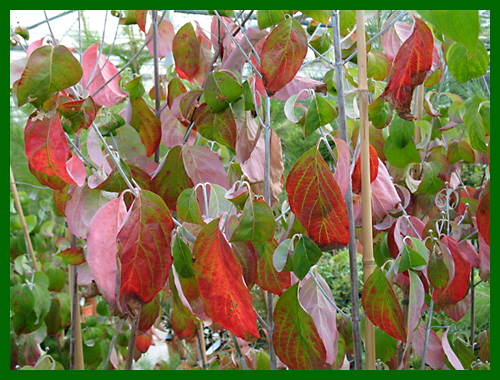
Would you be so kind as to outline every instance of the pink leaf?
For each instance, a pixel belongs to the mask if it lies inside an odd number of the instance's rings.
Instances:
[[[242,49],[247,55],[249,57],[252,50],[252,45],[256,45],[262,39],[267,36],[268,32],[267,30],[261,30],[257,28],[250,28],[246,29],[247,38],[242,38],[240,45]],[[240,49],[236,48],[232,50],[223,63],[222,69],[231,70],[241,71],[246,60]],[[221,25],[221,29],[225,30]]]
[[[192,146],[182,145],[182,157],[186,171],[194,184],[203,183],[207,182],[217,184],[223,187],[227,190],[229,187],[227,176],[222,163],[216,153],[203,146]]]
[[[175,35],[174,27],[171,22],[164,17],[158,26],[158,56],[162,58],[168,55],[172,50],[172,42]],[[153,37],[147,45],[150,54],[154,56],[154,40]],[[152,34],[153,30],[153,26],[151,25],[149,30],[145,37],[147,39]]]
[[[121,103],[128,95],[120,88],[119,83],[120,75],[118,75],[100,91],[96,93],[96,91],[118,72],[118,71],[111,61],[107,60],[105,54],[99,54],[99,43],[93,43],[84,53],[82,59],[82,65],[83,71],[82,84],[89,92],[97,105],[109,107]]]
[[[183,140],[188,128],[181,123],[172,113],[170,109],[167,107],[161,112],[161,117],[162,135],[161,137],[162,141],[166,146],[171,148],[178,145],[182,145]],[[194,141],[196,137],[196,131],[192,130],[187,141],[187,145],[193,145]]]
[[[84,164],[76,154],[72,152],[72,156],[70,160],[68,160],[66,164],[67,170],[69,174],[73,179],[76,182],[77,186],[84,186],[87,173]]]
[[[442,345],[448,359],[456,371],[457,370],[464,370],[464,368],[459,359],[451,347],[448,340],[448,336],[449,328],[444,332],[442,339]]]
[[[87,243],[88,250],[87,259],[92,275],[101,293],[109,305],[116,305],[116,279],[117,265],[116,261],[117,249],[116,237],[127,212],[122,196],[119,197],[107,203],[97,211],[88,226]]]
[[[444,367],[444,352],[441,340],[435,331],[431,329],[430,332],[427,350],[426,358],[425,362],[430,366],[437,369]],[[426,328],[425,323],[421,322],[419,326],[413,333],[412,336],[413,347],[418,355],[421,357],[423,356]]]
[[[345,197],[348,189],[350,177],[350,149],[348,145],[344,140],[337,138],[333,138],[335,145],[337,153],[337,164],[335,170],[334,177],[338,184],[342,194],[342,197]]]
[[[316,92],[323,92],[323,88],[326,93],[326,88],[324,83],[320,81],[315,80],[311,78],[296,75],[290,82],[273,95],[278,99],[284,101],[288,100],[290,97],[299,93],[305,89],[310,89]],[[309,95],[305,92],[297,98],[297,101],[305,99]]]

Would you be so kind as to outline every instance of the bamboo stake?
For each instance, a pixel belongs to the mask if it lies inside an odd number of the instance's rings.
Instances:
[[[204,329],[203,322],[199,321],[198,324],[198,340],[201,356],[203,368],[205,371],[208,367],[208,362],[206,352],[205,342],[204,335]]]
[[[370,171],[369,134],[368,107],[368,96],[365,37],[364,10],[356,10],[357,38],[358,62],[358,84],[360,107],[361,165],[362,176],[361,180],[362,194],[362,217],[363,261],[363,268],[365,281],[372,274],[374,261],[373,256],[372,215],[371,198]],[[366,369],[371,370],[376,369],[375,364],[375,332],[373,324],[365,317],[365,340],[366,362]]]
[[[351,314],[353,342],[354,360],[354,370],[362,370],[362,352],[360,318],[359,294],[357,260],[357,254],[352,193],[352,183],[349,179],[348,187],[345,198],[349,221],[350,238],[348,247],[349,251],[350,280],[351,292],[351,305],[352,309]],[[341,139],[348,143],[346,123],[345,102],[343,84],[343,65],[341,53],[340,32],[340,18],[338,10],[332,10],[332,28],[334,35],[335,67],[335,78],[337,89],[337,97],[339,114],[338,121],[340,136]]]
[[[71,323],[72,331],[70,341],[70,369],[75,370],[84,370],[83,343],[82,344],[81,320],[80,307],[77,294],[78,290],[78,286],[76,280],[76,273],[77,267],[69,264],[68,266],[69,274],[69,283],[71,306]]]
[[[32,262],[35,271],[39,271],[39,267],[36,258],[32,244],[24,215],[20,202],[19,196],[17,188],[13,174],[12,168],[10,165],[10,177],[11,189],[13,194],[15,206],[19,216],[21,225],[26,242],[26,246]]]

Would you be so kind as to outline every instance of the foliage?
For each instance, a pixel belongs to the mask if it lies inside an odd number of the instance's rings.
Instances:
[[[356,367],[361,336],[351,301],[361,297],[364,326],[375,325],[376,352],[365,356],[376,356],[379,368],[489,369],[490,187],[489,179],[490,107],[487,79],[489,52],[478,11],[366,11],[368,36],[378,37],[367,46],[368,88],[364,89],[355,19],[362,14],[354,11],[258,11],[256,27],[245,25],[254,12],[211,11],[210,31],[191,21],[177,27],[159,11],[110,11],[129,39],[125,45],[104,46],[84,22],[82,51],[57,43],[53,36],[28,44],[26,58],[11,64],[11,93],[16,109],[11,110],[11,160],[18,181],[45,187],[42,192],[20,191],[21,211],[14,189],[11,198],[10,292],[11,368],[64,369],[79,367],[77,353],[82,350],[85,369],[139,368],[159,335],[168,334],[169,361],[158,362],[154,369],[336,369]],[[97,299],[97,312],[80,322],[73,313],[80,297]],[[369,149],[359,154],[364,119],[369,120]],[[152,85],[140,71],[149,59],[155,63]],[[362,220],[362,203],[371,198],[372,221]],[[368,245],[373,245],[375,267],[367,271]],[[14,30],[13,42],[30,36],[23,28]],[[33,242],[35,262],[29,262],[27,237]],[[157,64],[168,56],[174,62],[168,69]],[[353,233],[357,244],[346,250]],[[371,336],[362,336],[369,351]],[[303,75],[315,64],[315,75]],[[373,230],[373,242],[362,232]],[[82,346],[74,339],[81,329]],[[331,47],[342,37],[337,53]],[[115,65],[112,55],[124,61]],[[367,97],[371,104],[358,106]],[[77,294],[69,286],[76,282]]]

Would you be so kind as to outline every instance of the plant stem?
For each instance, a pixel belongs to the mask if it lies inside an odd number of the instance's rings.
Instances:
[[[474,267],[471,267],[470,288],[471,298],[470,319],[470,348],[473,353],[474,353],[475,330],[475,294],[474,273]]]
[[[81,319],[78,293],[77,274],[77,266],[68,265],[69,273],[69,282],[71,306],[71,326],[70,349],[70,369],[75,370],[84,370],[83,347],[80,318]],[[76,247],[76,237],[72,234],[72,247]]]
[[[372,273],[374,261],[373,254],[372,210],[371,201],[370,168],[369,134],[368,105],[367,66],[365,37],[364,10],[356,10],[358,58],[358,84],[360,108],[361,163],[362,213],[363,263],[364,279],[367,280]],[[374,326],[368,318],[365,318],[365,340],[366,362],[366,369],[372,370],[376,369],[375,363],[376,359],[375,354],[375,333]]]
[[[154,52],[153,56],[154,60],[154,74],[155,112],[156,117],[160,120],[160,109],[161,111],[160,102],[160,85],[159,68],[158,45],[158,29],[157,10],[152,10],[153,42]],[[154,159],[155,163],[159,163],[159,146],[155,152]]]
[[[132,368],[133,361],[134,357],[135,345],[137,334],[138,325],[142,308],[140,308],[138,313],[136,317],[137,318],[131,319],[131,332],[127,351],[127,355],[126,359],[125,370],[131,370]]]
[[[425,368],[426,358],[430,333],[432,319],[432,315],[434,306],[434,300],[435,299],[431,298],[429,308],[426,329],[422,358],[422,360],[420,370],[424,370]]]
[[[106,370],[109,364],[110,359],[117,337],[121,331],[121,330],[123,323],[123,319],[120,319],[117,326],[114,334],[110,342],[108,354],[107,353],[106,359],[103,366],[103,369]]]
[[[236,337],[234,334],[231,334],[232,339],[235,346],[236,351],[241,364],[243,368],[243,370],[248,370],[248,367],[246,363],[245,358],[242,352]]]
[[[350,178],[345,199],[349,221],[350,238],[348,246],[349,250],[350,278],[352,311],[351,316],[353,335],[354,363],[354,369],[358,370],[362,369],[362,353],[359,310],[360,310],[357,261],[356,243],[354,217],[352,195],[352,183]],[[335,67],[335,78],[337,89],[337,98],[339,114],[338,121],[340,138],[348,143],[346,124],[345,102],[343,82],[343,66],[341,54],[340,37],[340,29],[339,10],[334,10],[332,14],[332,29],[334,33]]]

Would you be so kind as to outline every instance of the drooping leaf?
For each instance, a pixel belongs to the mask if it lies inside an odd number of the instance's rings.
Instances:
[[[435,252],[431,252],[429,258],[428,269],[427,271],[429,280],[436,289],[445,287],[449,281],[449,272],[445,263],[441,255],[440,255]]]
[[[451,142],[448,147],[447,157],[450,164],[454,164],[458,162],[462,162],[472,164],[475,160],[475,155],[474,151],[471,147],[466,140],[461,139],[461,140]]]
[[[242,267],[243,275],[246,285],[250,290],[256,282],[257,276],[257,264],[258,258],[257,253],[254,246],[251,242],[232,242],[231,246],[236,257],[240,263]]]
[[[261,55],[261,66],[260,68],[263,79],[263,83],[269,95],[274,94],[291,81],[300,68],[307,53],[307,39],[306,34],[299,22],[291,16],[276,26],[266,39],[263,45]]]
[[[257,10],[257,17],[258,27],[261,29],[265,29],[271,26],[281,23],[285,18],[285,14],[293,15],[293,11],[288,10]]]
[[[444,181],[442,177],[445,170],[443,166],[439,162],[435,161],[428,162],[423,162],[422,173],[422,179],[417,191],[422,193],[431,194],[435,194],[441,190],[444,186]]]
[[[231,242],[246,241],[270,241],[273,237],[276,224],[273,212],[270,206],[262,198],[256,199],[252,199],[249,197],[246,202],[239,223],[230,240]]]
[[[273,261],[273,253],[278,246],[278,242],[274,239],[267,242],[261,242],[255,241],[253,244],[257,253],[257,275],[256,284],[263,289],[274,294],[281,295],[285,289],[287,289],[290,285],[290,273],[284,272],[278,272],[274,266]]]
[[[399,168],[405,168],[408,164],[413,162],[418,163],[422,160],[416,148],[415,144],[413,140],[409,141],[408,144],[403,147],[400,147],[397,139],[392,136],[394,135],[388,135],[384,148],[384,154],[390,164]]]
[[[154,154],[160,143],[161,139],[161,123],[149,106],[143,98],[137,98],[135,99],[130,99],[131,109],[131,115],[130,120],[125,119],[139,134],[141,141],[146,148],[146,154],[148,157]]]
[[[286,183],[286,187],[292,212],[296,215],[301,224],[305,227],[314,242],[322,248],[327,247],[333,248],[347,245],[349,238],[348,221],[345,203],[338,186],[329,168],[315,146],[298,160],[290,172]]]
[[[141,314],[138,326],[137,326],[139,330],[145,333],[146,332],[151,329],[151,328],[160,315],[161,310],[160,299],[158,294],[153,300],[146,304],[142,307]]]
[[[188,22],[179,29],[174,37],[172,44],[172,50],[176,66],[176,70],[181,77],[182,78],[192,81],[198,72],[200,63],[200,44],[197,38],[192,24]]]
[[[378,174],[379,165],[379,161],[377,152],[375,148],[372,144],[369,144],[369,152],[370,156],[369,160],[370,166],[370,182],[373,182],[377,178]],[[355,194],[361,191],[361,154],[359,154],[354,167],[352,174],[352,190]]]
[[[322,252],[313,241],[306,236],[302,235],[296,245],[292,255],[293,272],[298,278],[302,280],[306,275],[311,267],[314,266],[322,255]]]
[[[238,99],[243,93],[243,87],[229,73],[223,70],[224,71],[211,71],[205,80],[203,94],[206,102],[210,108],[215,113],[219,112],[224,109],[231,103]]]
[[[487,73],[489,62],[489,57],[488,52],[484,44],[481,40],[477,40],[477,45],[475,54],[471,53],[465,46],[459,43],[454,43],[446,50],[445,59],[451,73],[456,80],[461,83],[465,83],[474,78],[478,78]]]
[[[139,75],[134,78],[128,82],[123,84],[123,89],[127,92],[129,93],[129,98],[131,99],[135,99],[139,98],[143,96],[145,92],[145,89],[143,84],[142,75]]]
[[[242,269],[231,248],[218,226],[220,219],[215,219],[204,227],[197,237],[193,251],[196,260],[192,266],[197,280],[207,315],[215,322],[235,335],[247,341],[253,341],[260,336],[256,325],[256,313],[252,305],[252,297],[243,280]]]
[[[14,85],[13,91],[19,107],[31,101],[37,108],[54,93],[72,86],[78,83],[82,77],[82,68],[78,61],[68,49],[62,45],[50,46],[46,45],[38,48],[29,56],[28,61],[20,78]]]
[[[197,199],[196,190],[192,188],[188,188],[181,193],[177,199],[176,209],[178,213],[179,218],[189,223],[193,223],[201,225],[205,225],[206,224],[203,219]]]
[[[317,285],[312,277],[306,277],[301,283],[299,293],[299,301],[302,306],[313,319],[317,330],[326,350],[326,363],[333,364],[336,358],[338,351],[338,338],[339,334],[336,325],[336,316],[337,312],[335,308],[332,304],[334,300],[331,290],[323,277],[319,274],[314,274],[320,286]],[[320,290],[319,286],[323,287],[324,293]]]
[[[414,17],[415,22],[413,31],[409,38],[403,43],[396,56],[388,83],[384,91],[380,97],[390,103],[396,110],[401,118],[408,120],[414,120],[414,116],[410,112],[410,105],[415,87],[423,83],[428,72],[431,69],[434,44],[432,33],[425,23],[418,18]]]
[[[77,183],[68,172],[66,163],[69,155],[69,147],[61,123],[59,114],[55,113],[48,117],[34,113],[30,116],[24,131],[25,147],[25,152],[30,166],[34,169],[50,176],[54,176],[58,177],[65,182],[73,185],[77,185]]]
[[[99,43],[95,43],[87,48],[82,57],[82,66],[83,70],[82,85],[88,90],[94,101],[99,106],[103,106],[110,107],[120,103],[128,96],[119,86],[120,75],[116,76],[106,85],[100,90],[98,89],[102,86],[112,77],[118,73],[117,69],[111,61],[106,58],[106,55],[99,53]]]
[[[490,125],[488,118],[484,118],[480,110],[485,106],[489,107],[489,102],[485,101],[481,101],[481,98],[475,96],[471,98],[472,104],[468,107],[466,112],[463,116],[463,119],[466,125],[466,129],[470,139],[471,147],[481,152],[486,153],[488,148],[486,143],[486,139],[485,135],[487,134],[486,125]]]
[[[443,367],[444,363],[444,352],[441,340],[435,331],[431,328],[430,330],[428,342],[426,358],[425,362],[430,366],[437,369]],[[426,333],[426,323],[420,323],[418,327],[412,334],[412,344],[414,349],[417,354],[421,357],[423,356],[424,348],[424,344]]]
[[[176,76],[170,81],[168,85],[167,100],[168,106],[171,107],[175,98],[180,95],[187,92],[187,90],[185,86],[180,78]]]
[[[420,270],[424,267],[427,262],[418,252],[406,244],[404,244],[403,249],[401,253],[401,261],[398,269],[398,273],[402,273],[409,269],[413,269]]]
[[[117,252],[118,249],[116,239],[119,230],[127,212],[123,197],[119,197],[107,203],[96,212],[89,224],[87,239],[87,261],[93,278],[98,288],[106,301],[110,305],[116,305],[116,298]]]
[[[70,186],[67,183],[57,176],[49,175],[43,172],[36,170],[28,163],[28,166],[30,171],[42,185],[47,186],[55,190],[61,189],[65,187],[66,185]]]
[[[167,154],[166,158],[162,162],[151,180],[152,191],[159,195],[165,202],[169,209],[174,211],[177,210],[177,200],[182,191],[193,186],[193,183],[185,170],[181,152],[181,146],[174,146]]]
[[[141,190],[129,210],[121,228],[117,234],[118,254],[120,269],[120,279],[118,305],[124,313],[137,314],[137,308],[151,301],[163,287],[167,278],[172,262],[172,258],[170,250],[170,233],[175,225],[168,209],[163,201],[158,195],[146,190]]]
[[[183,241],[181,237],[177,234],[174,239],[172,248],[172,252],[174,261],[174,265],[178,274],[184,278],[190,278],[194,276],[192,265],[192,254],[190,249],[188,245]]]
[[[301,305],[298,298],[299,284],[298,282],[284,292],[278,300],[273,315],[274,324],[273,343],[276,353],[280,360],[293,370],[321,370],[326,369],[326,350],[323,342],[319,334],[313,319],[304,309]]]
[[[161,21],[158,25],[158,55],[161,59],[166,56],[172,52],[173,38],[174,40],[175,33],[173,25],[169,19],[163,17]],[[150,54],[154,56],[154,40],[153,37],[147,45]],[[145,37],[146,40],[153,32],[153,25],[151,25],[149,30]]]
[[[330,102],[323,97],[314,93],[312,99],[308,109],[305,115],[304,126],[304,136],[307,137],[312,133],[318,128],[327,124],[334,120],[338,115],[336,110]]]
[[[409,271],[410,287],[409,301],[408,312],[408,321],[407,325],[408,335],[409,339],[411,339],[411,335],[417,326],[419,322],[423,305],[424,305],[424,287],[417,273],[412,270]]]
[[[186,339],[188,340],[195,336],[197,329],[197,323],[196,319],[189,310],[180,300],[177,289],[173,286],[172,288],[173,306],[170,319],[170,324],[176,335],[181,339]]]
[[[209,182],[217,184],[228,190],[228,183],[227,176],[222,163],[217,154],[206,147],[202,146],[193,146],[183,145],[181,151],[185,169],[194,184]]]
[[[389,74],[392,66],[391,62],[382,51],[371,49],[367,54],[367,76],[376,80],[381,81],[385,79]]]
[[[88,129],[94,120],[97,114],[98,109],[93,100],[90,96],[86,98],[81,100],[67,101],[69,102],[61,103],[57,106],[57,110],[61,116],[64,116],[66,120],[70,123],[72,129],[76,134],[81,128]]]
[[[128,186],[120,171],[117,166],[114,166],[112,170],[107,177],[100,177],[98,172],[88,178],[88,186],[92,189],[102,190],[110,192],[120,192],[128,188]],[[131,176],[131,172],[128,166],[124,161],[120,159],[120,166],[123,172],[130,181]]]
[[[365,282],[362,292],[362,302],[366,315],[372,323],[395,338],[402,341],[406,341],[406,331],[404,322],[404,318],[401,306],[397,298],[391,285],[385,276],[385,274],[380,268],[376,268],[370,276]]]
[[[490,245],[490,192],[490,187],[488,182],[488,186],[483,190],[480,197],[480,201],[476,213],[476,220],[478,227],[479,232],[486,243]]]
[[[239,42],[241,49],[237,48],[234,48],[227,57],[228,58],[224,57],[222,65],[222,69],[229,70],[234,70],[238,72],[241,72],[245,63],[247,59],[242,51],[248,56],[250,56],[250,53],[254,47],[261,40],[268,35],[268,30],[262,30],[252,27],[248,27],[250,28],[246,28],[246,34],[248,38],[244,38]]]
[[[76,247],[74,248],[69,248],[62,251],[56,254],[56,256],[58,256],[62,258],[66,263],[73,265],[78,265],[82,264],[86,261],[82,247]]]
[[[218,142],[235,150],[236,142],[236,123],[234,115],[230,107],[226,107],[221,111],[216,113],[211,110],[207,103],[203,103],[198,107],[193,120],[198,129],[198,132],[203,136],[207,138]]]

